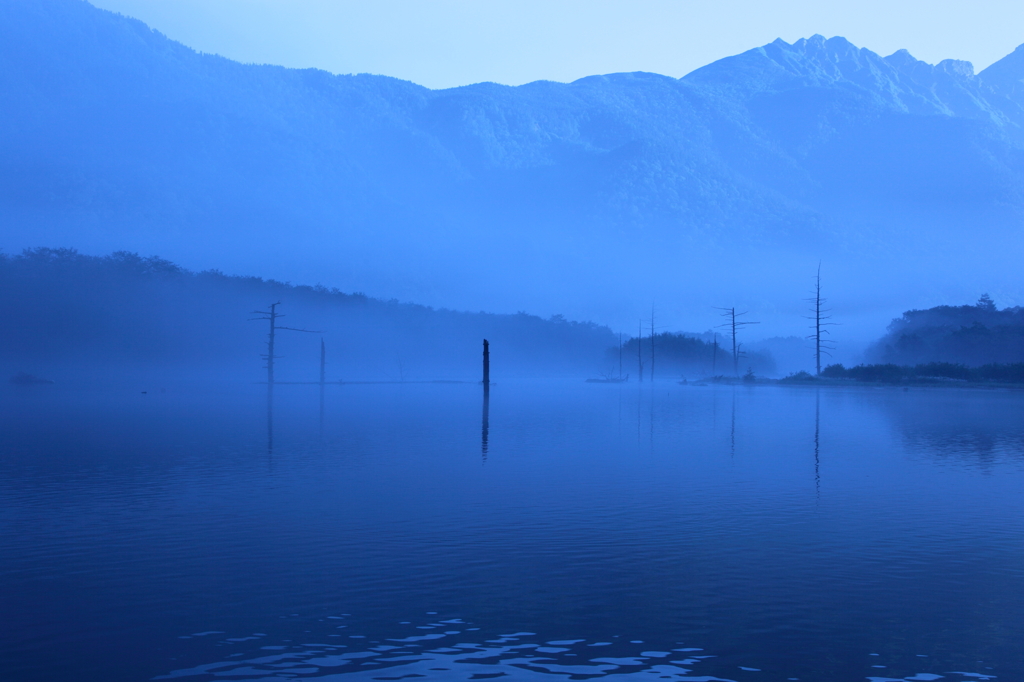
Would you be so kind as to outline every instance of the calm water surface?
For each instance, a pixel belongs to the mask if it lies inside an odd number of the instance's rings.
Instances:
[[[1024,392],[982,390],[852,389],[654,385],[597,386],[574,382],[506,382],[493,386],[486,416],[478,385],[327,386],[279,386],[269,413],[265,387],[155,386],[95,390],[56,386],[0,388],[0,676],[4,681],[239,680],[555,680],[600,678],[610,680],[1024,680]]]

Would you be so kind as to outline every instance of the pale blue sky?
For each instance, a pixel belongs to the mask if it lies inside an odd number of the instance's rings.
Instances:
[[[173,0],[92,0],[94,5],[138,18],[171,37],[201,51],[220,54],[240,61],[320,68],[336,73],[368,72],[393,76],[437,88],[489,80],[512,85],[541,79],[569,81],[591,74],[640,70],[680,76],[711,61],[781,38],[789,42],[812,34],[839,35],[884,55],[905,47],[920,59],[934,63],[948,57],[969,60],[979,70],[1024,43],[1024,0],[912,0],[860,0],[856,2],[741,0]]]

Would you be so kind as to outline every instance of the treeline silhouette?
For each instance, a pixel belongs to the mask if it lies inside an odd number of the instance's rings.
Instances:
[[[951,363],[974,367],[992,364],[1010,364],[1024,362],[1024,307],[1010,307],[999,310],[986,293],[975,305],[939,306],[924,310],[910,310],[889,325],[887,334],[870,348],[867,354],[868,359],[880,364],[913,365],[924,363]]]
[[[482,337],[491,340],[495,380],[512,375],[581,375],[601,365],[607,349],[617,341],[608,328],[589,323],[572,322],[558,316],[545,319],[524,313],[503,315],[452,311],[377,299],[318,286],[302,286],[254,277],[229,276],[217,271],[192,272],[164,259],[123,252],[101,257],[84,255],[72,249],[38,248],[15,255],[0,254],[0,316],[6,323],[0,339],[0,366],[9,376],[21,370],[50,378],[107,371],[221,372],[255,380],[265,378],[260,355],[265,352],[266,324],[250,320],[252,313],[280,300],[281,324],[323,330],[324,334],[295,334],[278,338],[278,376],[281,381],[316,380],[319,370],[320,339],[326,340],[328,379],[479,379],[479,348]]]
[[[638,352],[644,363],[645,380],[650,378],[651,350],[653,344],[655,379],[686,377],[733,376],[733,355],[722,343],[721,338],[716,345],[711,333],[697,334],[662,332],[652,336],[632,337],[622,344],[623,373],[636,377],[639,363]],[[741,375],[749,369],[759,375],[770,375],[776,372],[776,364],[771,354],[763,351],[745,351],[740,348],[739,366]],[[609,350],[606,362],[614,366],[617,373],[619,352],[616,347]]]
[[[954,381],[978,383],[1024,383],[1024,362],[1005,364],[993,363],[971,368],[962,364],[939,362],[932,362],[910,366],[904,366],[893,364],[878,364],[862,365],[846,368],[841,364],[834,364],[827,367],[821,373],[822,378],[837,379],[849,379],[861,382],[884,383],[912,383]]]

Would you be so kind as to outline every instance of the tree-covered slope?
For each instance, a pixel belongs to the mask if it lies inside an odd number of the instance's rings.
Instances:
[[[0,255],[0,319],[6,320],[0,339],[0,381],[20,370],[47,377],[94,377],[160,373],[171,375],[265,379],[263,368],[269,324],[256,312],[278,302],[279,325],[310,330],[317,333],[278,332],[276,346],[278,381],[317,381],[321,338],[328,349],[329,380],[480,380],[482,339],[490,340],[494,380],[518,376],[566,376],[580,378],[604,369],[606,352],[617,342],[608,328],[557,317],[545,319],[523,313],[510,315],[459,312],[377,299],[320,286],[302,286],[254,277],[228,276],[216,271],[192,272],[160,258],[146,258],[123,252],[104,257],[88,256],[69,250],[38,249],[15,256]]]
[[[870,358],[877,361],[904,365],[939,362],[976,366],[998,363],[1024,363],[1024,309],[1018,306],[998,309],[988,295],[984,295],[975,305],[939,306],[928,309],[908,311],[891,323],[885,336],[873,345],[869,353]]]

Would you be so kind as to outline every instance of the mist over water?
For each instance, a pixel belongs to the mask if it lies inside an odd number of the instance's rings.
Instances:
[[[7,673],[20,680],[280,679],[284,676],[339,679],[478,679],[501,675],[516,679],[663,677],[669,679],[788,680],[1017,679],[1024,671],[1019,654],[1024,587],[1020,485],[1024,480],[1023,395],[1003,390],[908,389],[584,384],[580,382],[498,380],[485,408],[479,384],[276,386],[269,404],[266,385],[170,383],[160,388],[4,387],[0,432],[0,600],[6,625],[0,638]]]

